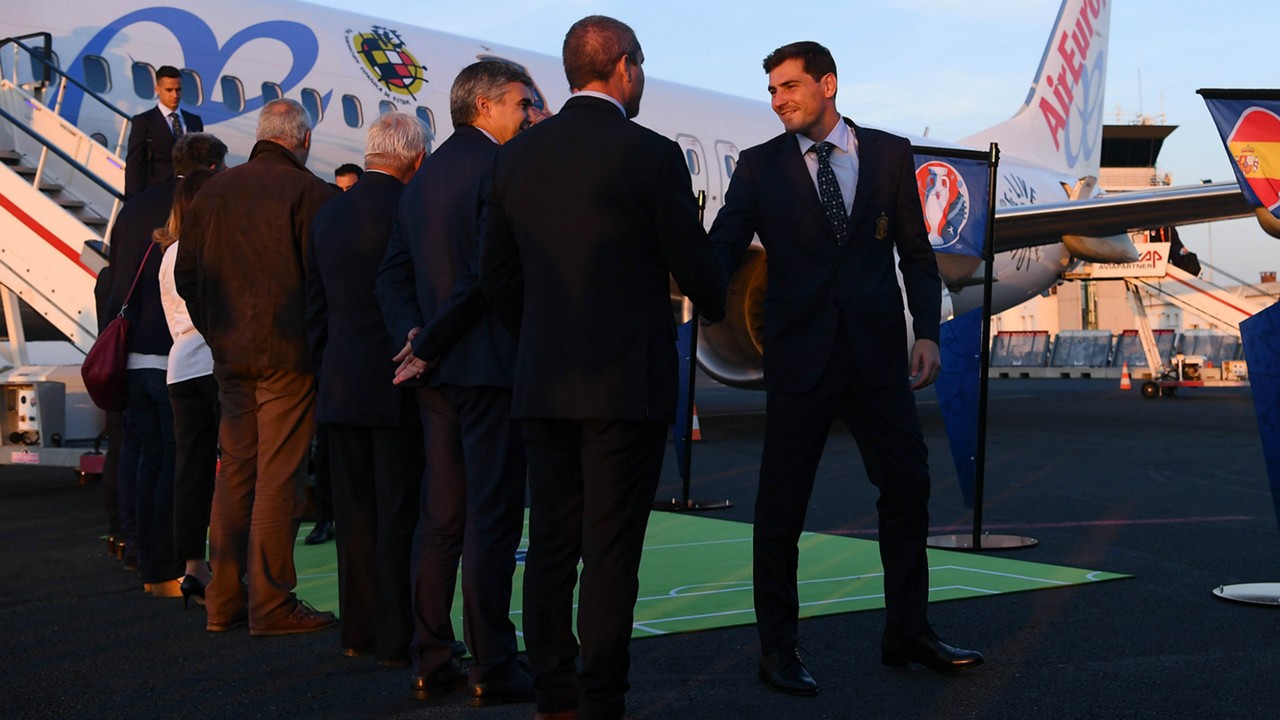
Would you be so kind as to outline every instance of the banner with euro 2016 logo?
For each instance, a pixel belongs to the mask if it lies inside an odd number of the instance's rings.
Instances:
[[[1264,90],[1257,91],[1237,90],[1226,91],[1200,90],[1231,159],[1235,175],[1247,201],[1252,205],[1265,208],[1280,219],[1280,92]]]
[[[917,186],[923,211],[926,230],[933,249],[938,252],[960,254],[982,257],[987,228],[989,185],[989,170],[987,161],[915,154]]]

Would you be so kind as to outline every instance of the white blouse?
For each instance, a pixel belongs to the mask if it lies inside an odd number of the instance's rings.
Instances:
[[[164,251],[159,272],[160,295],[168,327],[173,338],[173,345],[168,356],[167,383],[173,384],[211,374],[213,370],[213,359],[209,347],[190,319],[186,303],[177,292],[174,276],[178,242],[174,242]]]

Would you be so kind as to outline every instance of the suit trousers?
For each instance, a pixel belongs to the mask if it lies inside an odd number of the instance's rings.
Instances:
[[[139,544],[137,550],[139,572],[143,583],[158,583],[183,577],[183,564],[175,552],[173,529],[174,503],[174,464],[175,456],[173,416],[167,393],[164,370],[147,368],[127,370],[127,402],[125,412],[128,433],[133,433],[137,443],[137,460],[133,488]]]
[[[309,373],[215,363],[221,409],[219,441],[223,456],[215,484],[210,531],[210,555],[213,578],[206,594],[208,619],[212,622],[227,622],[246,611],[251,628],[265,625],[292,611],[296,602],[293,593],[297,581],[293,553],[299,519],[304,503],[303,484],[306,460],[314,430],[315,378]]]
[[[461,558],[464,639],[474,659],[470,672],[471,683],[484,682],[491,673],[502,674],[510,670],[518,655],[514,624],[510,619],[513,574],[524,521],[526,465],[518,426],[510,418],[511,391],[493,386],[464,387],[446,386],[416,388],[424,432],[426,465],[422,478],[419,525],[415,534],[412,571],[415,630],[411,654],[415,675],[429,675],[450,660],[454,634],[451,619],[459,562]]]
[[[378,660],[397,663],[406,661],[413,628],[410,600],[410,554],[418,510],[418,495],[423,459],[417,428],[409,429],[326,424],[319,429],[327,436],[332,485],[339,584],[339,609],[342,620],[341,647],[374,651]]]
[[[766,429],[755,510],[753,555],[755,608],[762,653],[785,651],[796,645],[799,603],[797,583],[798,545],[819,462],[834,418],[843,417],[856,442],[870,480],[878,489],[879,544],[884,573],[887,635],[905,640],[927,632],[928,570],[926,547],[930,485],[927,454],[908,378],[877,378],[874,383],[858,376],[854,363],[855,343],[843,321],[831,356],[816,386],[804,393],[767,392]]]
[[[524,433],[531,491],[529,541],[524,580],[524,630],[539,712],[557,712],[577,707],[580,720],[623,717],[630,660],[628,649],[638,591],[638,572],[646,528],[660,474],[668,427],[661,423],[610,419],[525,419]],[[574,581],[579,581],[577,640],[572,629]],[[575,663],[581,642],[581,671],[575,680]]]
[[[177,557],[182,560],[204,560],[207,554],[207,539],[218,456],[218,431],[220,412],[217,382],[211,374],[169,384],[168,392],[173,414],[175,454],[174,495],[174,534]]]

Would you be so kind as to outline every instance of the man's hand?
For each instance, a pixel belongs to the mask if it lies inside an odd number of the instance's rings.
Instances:
[[[393,377],[393,384],[398,385],[408,381],[420,379],[422,375],[431,369],[436,363],[422,360],[413,355],[412,344],[413,339],[420,333],[421,328],[415,327],[408,332],[405,345],[391,360],[400,363]]]
[[[912,349],[910,360],[910,378],[912,390],[919,390],[933,383],[939,374],[941,366],[939,345],[930,339],[918,339]]]

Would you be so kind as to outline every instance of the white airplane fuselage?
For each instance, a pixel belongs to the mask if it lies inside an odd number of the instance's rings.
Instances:
[[[416,114],[431,126],[437,144],[451,134],[447,95],[457,71],[480,58],[502,59],[523,66],[535,81],[539,103],[554,113],[569,96],[559,58],[386,20],[285,0],[231,0],[215,4],[188,0],[132,0],[109,3],[84,0],[28,5],[19,18],[12,14],[0,21],[2,36],[50,31],[60,67],[131,115],[154,106],[152,74],[160,65],[174,65],[184,70],[183,107],[203,117],[205,128],[229,145],[232,163],[244,160],[253,144],[258,109],[276,94],[298,99],[318,116],[308,167],[327,180],[339,164],[362,161],[367,123],[384,108]],[[1109,3],[1105,0],[1065,0],[1026,106],[1006,124],[968,138],[968,146],[985,151],[992,140],[1002,146],[995,196],[1000,207],[1064,202],[1080,178],[1097,175]],[[760,143],[781,132],[781,125],[767,103],[649,78],[637,121],[675,140],[686,152],[693,191],[706,191],[708,228],[721,206],[739,150]],[[993,313],[1012,307],[1048,289],[1073,262],[1062,243],[1051,243],[996,255]],[[99,132],[114,145],[120,124],[74,91],[62,100],[62,115],[88,132]],[[945,279],[960,288],[976,269],[977,260],[938,255]],[[949,295],[954,315],[980,306],[983,292],[971,283]],[[720,371],[713,374],[729,382],[752,384],[759,374]],[[910,138],[918,144],[939,146],[934,139]],[[1032,160],[1015,157],[1023,149]]]

